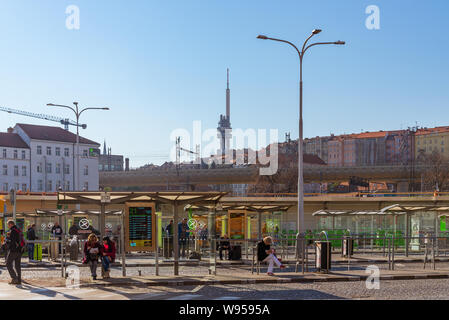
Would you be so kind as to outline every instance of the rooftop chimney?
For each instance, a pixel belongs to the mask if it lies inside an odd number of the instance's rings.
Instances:
[[[10,126],[7,130],[8,133],[13,133],[14,129],[11,127]]]
[[[129,171],[129,158],[125,158],[125,171]]]

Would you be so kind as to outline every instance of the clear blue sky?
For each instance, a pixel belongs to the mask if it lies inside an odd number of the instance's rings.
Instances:
[[[449,125],[449,32],[449,2],[445,0],[420,1],[352,0],[339,1],[197,0],[186,1],[120,0],[5,0],[0,2],[0,105],[29,111],[73,117],[63,109],[52,110],[45,104],[49,102],[68,104],[78,100],[83,106],[109,106],[110,112],[86,112],[81,120],[89,125],[82,135],[102,143],[105,138],[114,152],[130,158],[132,167],[151,162],[162,163],[173,144],[169,139],[171,130],[178,128],[191,129],[193,120],[202,120],[204,128],[216,128],[219,114],[225,112],[226,67],[231,69],[231,121],[233,128],[278,128],[281,141],[285,132],[290,131],[293,139],[298,136],[298,60],[293,49],[284,44],[255,39],[260,34],[287,39],[300,44],[315,27],[324,30],[315,40],[324,41],[346,40],[347,46],[312,47],[304,62],[305,100],[305,137],[385,129],[399,129],[414,125],[416,120],[420,126]],[[0,131],[20,122],[53,125],[47,121],[0,113]],[[368,30],[365,26],[365,7],[376,4],[380,9],[380,30]],[[80,30],[67,30],[65,8],[72,3],[80,7]]]

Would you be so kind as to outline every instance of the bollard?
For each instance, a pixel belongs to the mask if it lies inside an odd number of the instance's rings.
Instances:
[[[426,267],[427,258],[428,246],[427,242],[425,244],[424,261],[423,268],[424,270]]]
[[[395,249],[394,234],[392,237],[392,270],[394,270],[395,258]]]
[[[391,270],[391,249],[390,244],[391,246],[390,238],[386,239],[388,240],[388,269]]]
[[[251,270],[251,274],[254,274],[254,270],[255,256],[255,249],[253,246],[252,251],[252,263]]]
[[[309,272],[308,265],[308,246],[306,241],[305,247],[305,251],[306,265],[306,272]]]
[[[433,270],[436,270],[435,255],[435,238],[432,238],[432,256]]]

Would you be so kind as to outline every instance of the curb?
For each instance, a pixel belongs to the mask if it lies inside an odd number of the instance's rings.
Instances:
[[[118,283],[80,283],[80,287],[97,287],[116,286],[128,286],[132,285],[139,286],[186,286],[209,285],[225,285],[248,284],[271,284],[294,283],[304,283],[327,282],[350,282],[365,281],[368,279],[368,275],[362,275],[360,276],[336,276],[326,277],[318,276],[299,278],[284,278],[264,279],[214,280],[186,280],[182,281],[172,280],[155,281],[138,283],[131,281],[126,281]],[[430,279],[449,279],[449,274],[430,274],[426,275],[389,275],[379,276],[381,281],[409,280]]]

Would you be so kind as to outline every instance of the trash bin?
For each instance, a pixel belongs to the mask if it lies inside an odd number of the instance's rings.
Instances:
[[[353,255],[354,241],[352,238],[344,236],[342,240],[342,256],[349,256],[349,257]]]
[[[316,267],[318,271],[319,272],[328,273],[331,268],[331,242],[329,241],[315,241],[316,249]]]
[[[233,245],[232,247],[231,245],[230,260],[241,260],[241,246],[239,245]]]

